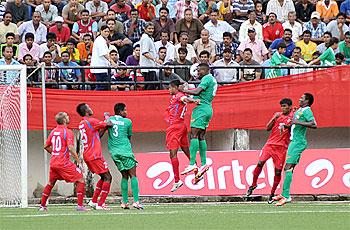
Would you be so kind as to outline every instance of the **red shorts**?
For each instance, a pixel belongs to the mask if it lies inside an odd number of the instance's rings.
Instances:
[[[88,167],[91,172],[99,175],[105,173],[109,171],[107,162],[103,159],[105,158],[101,158],[97,159],[89,161],[85,161]]]
[[[83,175],[81,171],[74,163],[70,162],[68,165],[64,166],[54,167],[56,166],[50,166],[49,181],[52,182],[56,181],[57,180],[64,180],[67,182],[74,182],[78,181],[83,178]]]
[[[273,145],[265,145],[261,151],[261,153],[259,157],[259,161],[266,161],[270,158],[272,157],[274,165],[276,169],[283,169],[284,164],[285,162],[287,150],[288,149],[283,146]]]
[[[185,124],[184,123],[180,123],[178,124],[174,124],[168,127],[166,131],[166,146],[168,150],[173,150],[178,149],[181,147],[189,147],[188,136],[187,132],[187,128]]]

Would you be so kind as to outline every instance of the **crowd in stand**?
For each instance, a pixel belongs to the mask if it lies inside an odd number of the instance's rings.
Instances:
[[[146,82],[151,81],[167,81],[178,79],[185,82],[197,80],[197,67],[199,63],[206,63],[213,67],[212,73],[218,82],[228,83],[254,81],[263,78],[271,78],[310,71],[310,65],[320,65],[324,66],[343,65],[350,63],[350,0],[341,1],[327,0],[264,0],[260,1],[246,0],[191,0],[67,0],[8,0],[0,4],[0,65],[12,65],[22,63],[30,67],[36,67],[44,63],[46,67],[66,67],[64,68],[47,68],[44,74],[34,68],[28,68],[29,82],[41,82],[44,75],[46,82],[78,83],[83,82],[112,82],[111,90],[137,90],[166,88],[168,84],[141,84],[135,85],[122,83],[126,81]],[[285,69],[260,69],[255,66],[281,66],[305,66],[305,68]],[[81,85],[70,84],[57,86],[53,84],[47,87],[67,89],[80,89]],[[68,68],[68,67],[91,66],[110,66],[111,70],[103,69],[90,69]],[[87,87],[91,89],[103,90],[109,89],[108,85],[97,85]],[[9,82],[11,77],[1,75],[0,80]],[[189,67],[172,69],[171,65]],[[140,66],[141,68],[127,69],[131,66]],[[236,68],[243,65],[247,68]]]

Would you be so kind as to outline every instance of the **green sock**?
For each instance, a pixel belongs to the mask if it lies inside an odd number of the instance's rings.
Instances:
[[[290,171],[286,171],[285,173],[285,177],[283,185],[283,189],[282,196],[288,199],[290,196],[290,188],[292,180],[293,172],[291,169]]]
[[[132,193],[133,193],[134,202],[138,202],[139,200],[139,188],[138,181],[137,177],[132,177],[131,180]]]
[[[199,140],[197,139],[191,139],[190,142],[190,165],[195,165],[196,159],[196,155],[199,148]]]
[[[124,204],[128,203],[128,179],[122,178],[121,183],[121,187],[122,199]]]
[[[202,166],[206,164],[206,157],[207,145],[206,140],[203,140],[199,141],[199,151],[201,160],[201,164]]]

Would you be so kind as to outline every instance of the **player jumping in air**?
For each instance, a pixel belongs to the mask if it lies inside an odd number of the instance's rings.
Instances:
[[[259,157],[258,163],[256,167],[253,172],[253,181],[246,194],[247,198],[252,194],[253,190],[257,188],[257,181],[260,174],[264,165],[268,159],[272,158],[274,163],[275,171],[274,181],[268,201],[269,204],[273,202],[273,198],[278,185],[280,183],[282,170],[284,165],[287,150],[290,139],[290,132],[289,128],[293,118],[292,107],[292,100],[288,98],[283,98],[280,102],[282,112],[275,113],[271,120],[267,123],[267,131],[271,131],[270,135],[267,142],[263,148]]]
[[[173,185],[171,192],[175,191],[183,185],[183,183],[180,179],[179,170],[179,161],[177,157],[177,153],[179,148],[181,148],[187,157],[190,159],[190,155],[186,124],[184,123],[184,119],[187,108],[186,105],[188,103],[194,103],[199,104],[200,100],[187,97],[184,93],[179,91],[179,87],[182,83],[178,80],[172,80],[169,85],[169,91],[172,96],[170,100],[170,104],[167,109],[166,120],[169,126],[166,131],[166,144],[167,148],[170,152],[170,158],[174,174],[175,183]]]
[[[74,182],[76,183],[77,202],[77,211],[84,211],[88,210],[83,206],[83,200],[85,192],[85,183],[83,178],[82,169],[82,163],[79,158],[75,150],[74,145],[74,136],[73,132],[66,127],[69,123],[69,116],[64,112],[60,112],[54,117],[57,123],[57,127],[51,132],[45,144],[44,149],[51,154],[50,166],[49,181],[44,190],[42,196],[41,205],[38,211],[48,211],[46,206],[47,200],[51,193],[51,191],[57,180],[64,180],[69,183]],[[74,163],[70,161],[70,153],[78,164],[78,168]]]
[[[131,146],[130,139],[132,135],[132,122],[130,119],[126,118],[127,114],[126,105],[122,103],[117,103],[114,107],[115,116],[105,117],[108,121],[112,123],[112,126],[108,128],[108,148],[112,158],[118,169],[121,172],[122,176],[121,184],[122,198],[121,208],[128,209],[128,179],[131,178],[131,186],[134,200],[133,207],[139,209],[143,209],[143,207],[139,201],[139,185],[136,173],[137,162]]]
[[[213,114],[212,106],[212,102],[216,94],[217,88],[217,82],[215,78],[210,73],[210,69],[207,63],[202,63],[198,65],[198,74],[201,81],[197,88],[190,90],[184,88],[180,88],[181,91],[187,94],[191,95],[195,95],[194,99],[200,99],[200,103],[194,109],[192,113],[191,121],[190,128],[191,126],[190,155],[190,163],[181,174],[186,174],[197,170],[196,161],[196,155],[199,148],[200,155],[201,161],[201,165],[202,165],[196,174],[195,179],[195,183],[196,183],[203,178],[203,174],[210,168],[206,163],[206,156],[207,146],[205,138],[205,133]]]
[[[275,206],[281,206],[286,203],[291,201],[290,192],[290,188],[292,180],[293,172],[295,167],[299,162],[302,153],[307,147],[306,132],[307,128],[311,128],[316,129],[317,125],[314,117],[310,107],[314,103],[314,98],[312,94],[308,93],[304,93],[299,100],[300,107],[295,113],[292,121],[291,132],[291,141],[288,147],[285,169],[284,167],[285,177],[283,186],[283,190],[282,194],[277,196],[273,197],[273,200],[279,202]]]
[[[83,144],[83,157],[86,164],[91,172],[99,175],[100,179],[97,183],[92,199],[89,203],[89,205],[97,210],[109,210],[109,208],[105,205],[105,201],[109,193],[112,177],[108,169],[108,165],[103,156],[102,150],[99,131],[103,132],[108,126],[108,125],[105,121],[101,121],[91,117],[94,113],[87,103],[82,103],[77,106],[76,110],[79,115],[83,117],[79,124],[79,128],[81,136],[81,140]],[[97,200],[100,195],[100,201]]]

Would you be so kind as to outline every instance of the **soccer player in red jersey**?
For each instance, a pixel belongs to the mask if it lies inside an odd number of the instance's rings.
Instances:
[[[83,200],[85,192],[85,185],[82,172],[82,163],[79,158],[75,151],[74,144],[74,136],[73,132],[66,127],[69,123],[69,116],[64,112],[59,112],[55,117],[57,123],[57,127],[51,132],[45,144],[44,149],[51,154],[50,166],[49,181],[44,190],[42,196],[41,205],[38,211],[48,211],[46,206],[47,200],[51,193],[51,191],[57,180],[64,180],[67,182],[75,182],[76,184],[77,201],[78,205],[77,207],[77,211],[84,211],[88,210],[83,206]],[[78,162],[78,168],[74,163],[70,161],[70,155],[72,154],[74,159]]]
[[[194,103],[199,104],[199,99],[193,99],[188,97],[178,89],[181,84],[180,80],[174,80],[170,82],[169,91],[172,96],[170,100],[170,104],[167,109],[166,120],[169,126],[166,131],[166,145],[170,152],[170,158],[172,165],[174,174],[175,182],[172,187],[171,192],[175,191],[183,185],[183,183],[180,179],[179,170],[179,161],[177,157],[177,153],[179,148],[181,148],[187,157],[190,159],[189,144],[187,134],[187,128],[184,122],[184,119],[187,108],[186,107],[186,103]]]
[[[94,113],[87,103],[82,103],[77,106],[77,113],[82,117],[83,117],[79,125],[79,128],[81,136],[81,140],[83,144],[83,156],[84,160],[88,167],[91,172],[99,175],[100,179],[97,183],[92,199],[89,203],[89,205],[97,210],[109,210],[105,203],[107,197],[110,190],[111,180],[112,182],[112,177],[108,168],[108,165],[103,156],[102,151],[100,139],[100,132],[104,132],[109,125],[105,121],[101,121],[91,117]],[[98,203],[97,201],[99,196],[101,197]]]
[[[260,154],[257,166],[256,167],[253,172],[253,181],[246,194],[248,198],[252,194],[253,190],[257,188],[257,181],[259,176],[266,161],[270,158],[272,158],[274,163],[275,171],[274,181],[268,201],[268,203],[272,203],[273,201],[274,194],[281,179],[281,175],[286,156],[288,145],[290,141],[290,132],[289,128],[293,119],[292,104],[292,100],[288,98],[283,98],[280,102],[282,112],[275,113],[271,120],[267,123],[267,131],[271,131],[268,139]]]

